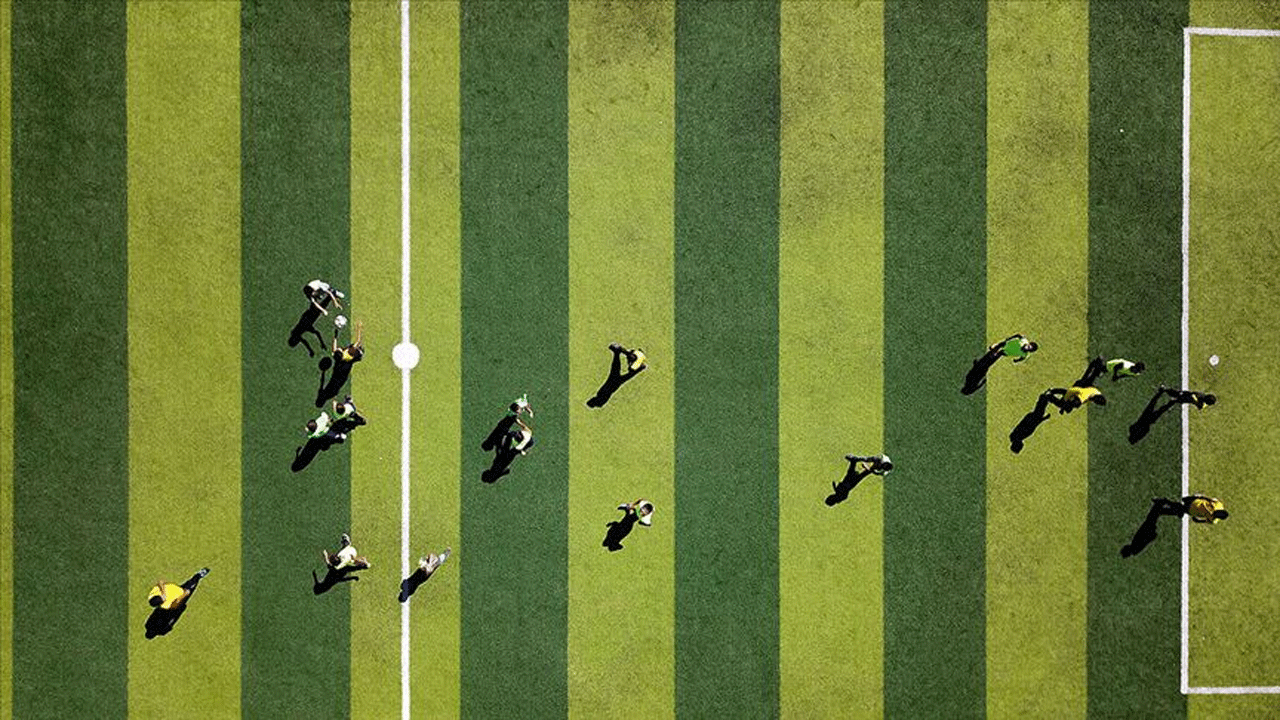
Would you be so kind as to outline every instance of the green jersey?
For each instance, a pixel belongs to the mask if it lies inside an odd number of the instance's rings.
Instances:
[[[1107,373],[1112,375],[1113,378],[1128,377],[1134,377],[1139,374],[1134,370],[1136,363],[1123,359],[1115,359],[1107,361],[1105,365]]]
[[[1030,355],[1024,345],[1026,342],[1025,338],[1015,337],[1006,341],[1002,350],[1003,354],[1016,360],[1021,360],[1026,358]]]

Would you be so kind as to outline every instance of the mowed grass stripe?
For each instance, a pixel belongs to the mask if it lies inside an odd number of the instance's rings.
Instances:
[[[14,378],[13,357],[11,353],[0,353],[0,589],[0,632],[0,717],[11,718],[13,705],[13,490],[14,467],[13,460]],[[11,101],[0,107],[0,345],[13,348],[13,321],[12,164]],[[11,64],[12,56],[11,33],[12,2],[0,4],[0,59],[0,97],[11,99]]]
[[[242,96],[243,616],[242,677],[244,713],[251,717],[280,717],[303,707],[316,716],[345,716],[349,711],[350,592],[377,592],[376,582],[343,583],[321,596],[312,595],[310,570],[322,569],[321,548],[336,549],[339,534],[349,529],[349,452],[361,435],[318,456],[303,472],[291,473],[294,451],[305,439],[303,424],[316,417],[317,359],[286,343],[291,328],[307,305],[300,288],[311,279],[320,278],[341,289],[349,289],[349,9],[346,2],[243,4],[242,9]],[[368,338],[369,363],[386,348],[380,338]],[[344,313],[359,318],[358,298],[353,298]],[[328,336],[333,325],[324,317],[317,325]],[[352,375],[357,381],[365,367],[357,364]]]
[[[824,501],[847,468],[844,454],[877,454],[883,446],[884,39],[883,5],[808,1],[781,4],[781,143],[779,287],[779,540],[781,713],[787,717],[822,717],[838,707],[847,716],[878,718],[883,714],[883,484],[874,477],[858,485],[845,502],[829,507]]]
[[[675,384],[676,570],[676,715],[684,717],[772,717],[778,715],[778,364],[779,6],[773,2],[676,4],[675,324],[676,366]]]
[[[128,5],[129,399],[129,714],[157,717],[173,707],[205,707],[236,714],[240,701],[240,563],[241,559],[240,350],[226,340],[240,335],[239,12],[235,4],[168,1]],[[212,572],[190,599],[187,611],[169,635],[148,640],[142,630],[152,610],[144,601],[150,585],[161,579],[180,584],[206,565]]]
[[[1280,433],[1271,419],[1280,403],[1273,348],[1280,344],[1275,269],[1279,264],[1274,234],[1280,215],[1280,112],[1275,97],[1280,70],[1280,38],[1232,37],[1192,37],[1190,156],[1189,313],[1189,386],[1217,394],[1222,402],[1207,412],[1189,411],[1190,490],[1221,498],[1232,513],[1231,521],[1211,528],[1192,525],[1189,543],[1190,685],[1195,686],[1280,686],[1280,662],[1273,651],[1280,645],[1280,541],[1280,500],[1260,482],[1276,464]],[[1268,707],[1280,709],[1280,697],[1271,697]],[[1212,354],[1221,357],[1217,368],[1207,362]]]
[[[459,163],[459,4],[451,0],[411,5],[411,152],[411,334],[421,353],[421,361],[411,376],[411,564],[428,552],[440,553],[448,545],[455,551],[448,561],[411,599],[411,704],[414,717],[457,717],[460,710],[460,578],[469,557],[460,541],[460,451],[476,447],[472,442],[461,442],[461,263]]]
[[[352,542],[373,563],[366,586],[352,588],[351,601],[351,713],[353,717],[395,717],[400,711],[400,605],[395,600],[401,575],[400,372],[392,363],[390,350],[400,339],[400,7],[394,0],[382,0],[351,5],[351,281],[352,321],[362,322],[369,354],[359,365],[348,390],[370,425],[357,430],[350,439]]]
[[[1179,535],[1176,521],[1164,523],[1160,539],[1134,558],[1121,558],[1120,551],[1147,514],[1153,496],[1175,497],[1180,491],[1180,433],[1176,415],[1168,416],[1134,447],[1127,440],[1127,427],[1139,416],[1156,383],[1178,384],[1180,372],[1181,245],[1181,122],[1182,30],[1188,20],[1186,0],[1116,3],[1095,0],[1089,7],[1090,136],[1089,141],[1089,352],[1145,362],[1148,372],[1137,384],[1116,387],[1106,407],[1089,407],[1088,704],[1090,717],[1105,718],[1137,716],[1175,718],[1185,714],[1186,704],[1179,687]]]
[[[894,717],[979,716],[985,709],[985,413],[980,400],[957,392],[971,359],[985,347],[986,12],[985,3],[961,0],[942,3],[896,0],[885,8],[885,248],[884,253],[885,449],[897,467],[885,482],[885,714]]]
[[[570,373],[569,618],[569,715],[581,718],[625,717],[633,714],[639,697],[655,717],[670,717],[674,711],[674,566],[675,518],[673,473],[674,411],[673,227],[674,161],[674,4],[663,2],[571,3],[569,17]],[[650,367],[620,388],[605,406],[591,409],[585,404],[605,379],[611,363],[610,341],[645,350]],[[617,552],[602,547],[607,522],[622,518],[615,506],[640,498],[656,504],[653,527],[636,526]]]
[[[1088,175],[1088,5],[1078,1],[1048,4],[1021,1],[988,3],[987,168],[987,322],[989,342],[1020,331],[1040,344],[1040,351],[1017,367],[1005,359],[992,369],[985,390],[987,409],[987,713],[993,717],[1083,717],[1086,704],[1086,613],[1087,427],[1082,415],[1060,416],[1055,412],[1016,456],[1010,449],[1010,432],[1033,408],[1042,390],[1067,384],[1081,373],[1087,345]]]
[[[1280,39],[1193,38],[1191,190],[1192,194],[1190,332],[1191,385],[1217,391],[1225,401],[1202,419],[1191,411],[1191,484],[1226,501],[1235,516],[1212,533],[1193,533],[1191,591],[1193,632],[1190,653],[1191,683],[1199,686],[1216,680],[1203,672],[1214,668],[1212,654],[1230,657],[1234,682],[1280,685],[1280,672],[1251,679],[1238,673],[1273,667],[1271,654],[1259,661],[1247,648],[1267,639],[1269,628],[1254,627],[1242,634],[1237,626],[1224,628],[1233,633],[1227,644],[1213,648],[1199,643],[1207,619],[1196,607],[1213,588],[1201,563],[1220,559],[1205,555],[1207,540],[1227,540],[1234,551],[1242,542],[1252,545],[1223,566],[1248,583],[1226,581],[1223,589],[1232,594],[1231,606],[1251,615],[1274,607],[1274,585],[1255,575],[1274,567],[1274,533],[1263,539],[1273,523],[1266,513],[1267,498],[1254,496],[1258,488],[1237,482],[1251,477],[1250,467],[1265,460],[1266,441],[1259,442],[1258,432],[1266,433],[1272,423],[1251,424],[1247,416],[1268,408],[1267,400],[1257,395],[1271,384],[1254,380],[1271,365],[1265,356],[1266,339],[1255,342],[1252,335],[1271,326],[1256,321],[1273,313],[1273,303],[1252,311],[1233,305],[1265,303],[1271,293],[1237,292],[1242,274],[1252,275],[1276,265],[1273,259],[1252,267],[1267,245],[1257,243],[1257,222],[1265,222],[1275,204],[1254,205],[1248,195],[1218,207],[1220,201],[1243,190],[1265,197],[1276,175],[1267,163],[1254,164],[1256,159],[1274,156],[1258,150],[1275,129],[1263,120],[1274,111],[1274,101],[1230,92],[1237,62],[1246,62],[1247,77],[1271,64]],[[1260,3],[1192,0],[1189,10],[1191,26],[1280,29],[1280,8]],[[1280,695],[1193,695],[1188,698],[1188,716],[1197,720],[1270,719],[1280,714]],[[1234,444],[1247,437],[1249,448],[1230,460],[1237,469],[1227,476],[1206,471],[1206,441],[1221,433]],[[1205,52],[1218,40],[1243,44],[1245,52],[1265,51],[1260,66],[1231,52],[1219,54],[1215,64]],[[1234,236],[1229,243],[1205,234],[1200,215],[1220,213],[1221,231]],[[1206,158],[1204,144],[1223,145],[1243,140],[1246,148],[1223,147]],[[1221,353],[1223,361],[1216,370],[1203,364],[1209,353]],[[1235,116],[1243,106],[1250,120],[1242,129]],[[1236,645],[1242,642],[1254,660],[1244,660]],[[1270,288],[1269,277],[1257,288]],[[1271,593],[1261,602],[1256,593]],[[1206,98],[1206,88],[1218,97]],[[1226,261],[1215,256],[1229,253]]]
[[[141,630],[129,627],[126,603],[139,597],[128,586],[128,400],[126,314],[127,252],[126,162],[126,19],[124,3],[54,4],[22,1],[12,4],[13,293],[14,417],[13,714],[19,717],[122,717],[126,711],[127,633]],[[75,591],[71,605],[51,598],[51,588],[74,581]]]
[[[468,561],[462,575],[462,715],[469,717],[561,717],[566,715],[568,394],[567,181],[567,2],[464,2],[461,21],[462,389],[462,545]],[[513,463],[509,474],[489,484],[480,479],[493,457],[479,447],[514,398],[526,393],[533,408],[536,447]]]

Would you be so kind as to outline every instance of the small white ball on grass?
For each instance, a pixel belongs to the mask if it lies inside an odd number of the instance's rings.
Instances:
[[[1210,365],[1215,367],[1219,364],[1220,360],[1218,355],[1214,354],[1209,357],[1209,361]]]
[[[347,325],[347,318],[343,315],[339,315],[334,318],[334,327],[341,329]]]

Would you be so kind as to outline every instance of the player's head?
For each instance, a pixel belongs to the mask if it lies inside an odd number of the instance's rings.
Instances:
[[[509,406],[509,411],[513,413],[518,413],[520,410],[520,405],[516,402],[512,402]]]
[[[1205,405],[1212,405],[1216,404],[1216,396],[1212,394],[1206,394],[1202,396],[1202,400]]]
[[[1094,395],[1093,402],[1100,406],[1105,406],[1107,403],[1107,399],[1103,394]]]
[[[1024,350],[1029,353],[1038,350],[1038,344],[1033,341],[1029,341],[1024,345]]]
[[[354,361],[362,359],[364,352],[363,347],[359,345],[352,345],[349,349],[350,354],[351,354]]]
[[[879,463],[879,468],[883,471],[891,471],[894,469],[894,465],[892,461],[886,458]]]
[[[306,423],[306,429],[310,432],[314,432],[317,430],[318,426],[315,420],[311,420]]]
[[[1139,362],[1135,362],[1131,370],[1134,374],[1139,374],[1145,371],[1145,363],[1140,361]]]
[[[640,503],[637,509],[639,515],[643,516],[647,516],[653,512],[654,508],[652,504],[648,502]]]
[[[149,605],[153,607],[159,607],[163,601],[161,594],[158,589],[153,589],[152,593],[149,595],[148,600]]]
[[[1224,509],[1218,509],[1213,512],[1212,517],[1216,520],[1221,520],[1229,518],[1229,512]]]

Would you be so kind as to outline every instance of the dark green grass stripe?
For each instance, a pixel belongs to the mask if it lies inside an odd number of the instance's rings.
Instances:
[[[324,595],[312,596],[309,569],[321,567],[320,548],[333,549],[349,521],[349,447],[338,446],[321,455],[298,475],[290,471],[294,450],[303,440],[302,425],[316,415],[317,359],[309,359],[303,347],[286,347],[288,332],[306,305],[300,288],[311,279],[324,278],[338,288],[349,288],[349,217],[348,4],[329,2],[246,2],[242,9],[242,59],[243,511],[243,709],[248,717],[293,717],[303,710],[315,717],[344,717],[348,709],[349,643],[349,592],[379,592],[365,583],[343,583]],[[394,339],[366,337],[367,361],[384,356]],[[349,298],[347,315],[359,319],[359,298]],[[375,567],[394,567],[394,558],[371,558]],[[350,528],[359,548],[359,528]],[[215,277],[208,292],[219,292]],[[360,442],[358,430],[349,442]]]
[[[126,604],[130,598],[142,601],[145,590],[127,588],[127,406],[126,288],[127,276],[125,3],[51,3],[22,1],[12,6],[12,67],[15,409],[14,612],[14,715],[21,717],[123,717],[126,710],[127,631]]]
[[[779,79],[779,8],[775,2],[683,2],[676,7],[675,339],[676,347],[676,713],[684,717],[772,717],[778,715],[778,529],[777,490]]]
[[[1127,427],[1140,413],[1155,383],[1177,384],[1180,374],[1181,89],[1183,28],[1188,20],[1187,0],[1165,0],[1158,2],[1092,2],[1090,8],[1089,268],[1089,352],[1145,361],[1149,380],[1116,389],[1108,406],[1089,410],[1088,709],[1092,718],[1185,716],[1185,699],[1179,693],[1179,538],[1177,521],[1165,522],[1159,540],[1135,558],[1122,559],[1119,553],[1157,495],[1174,497],[1180,492],[1180,433],[1177,412],[1170,412],[1137,447],[1127,444]]]
[[[461,708],[466,717],[563,717],[567,712],[567,573],[568,429],[567,3],[463,2],[461,24],[462,381],[461,575]],[[515,397],[527,392],[534,410],[535,448],[515,461],[509,474],[490,485],[480,480],[492,457],[480,449],[481,442]]]
[[[968,0],[936,2],[897,0],[885,6],[885,449],[898,467],[885,483],[885,714],[889,717],[981,717],[985,708],[985,410],[981,397],[964,397],[957,391],[972,358],[985,347],[985,153],[985,3]]]

